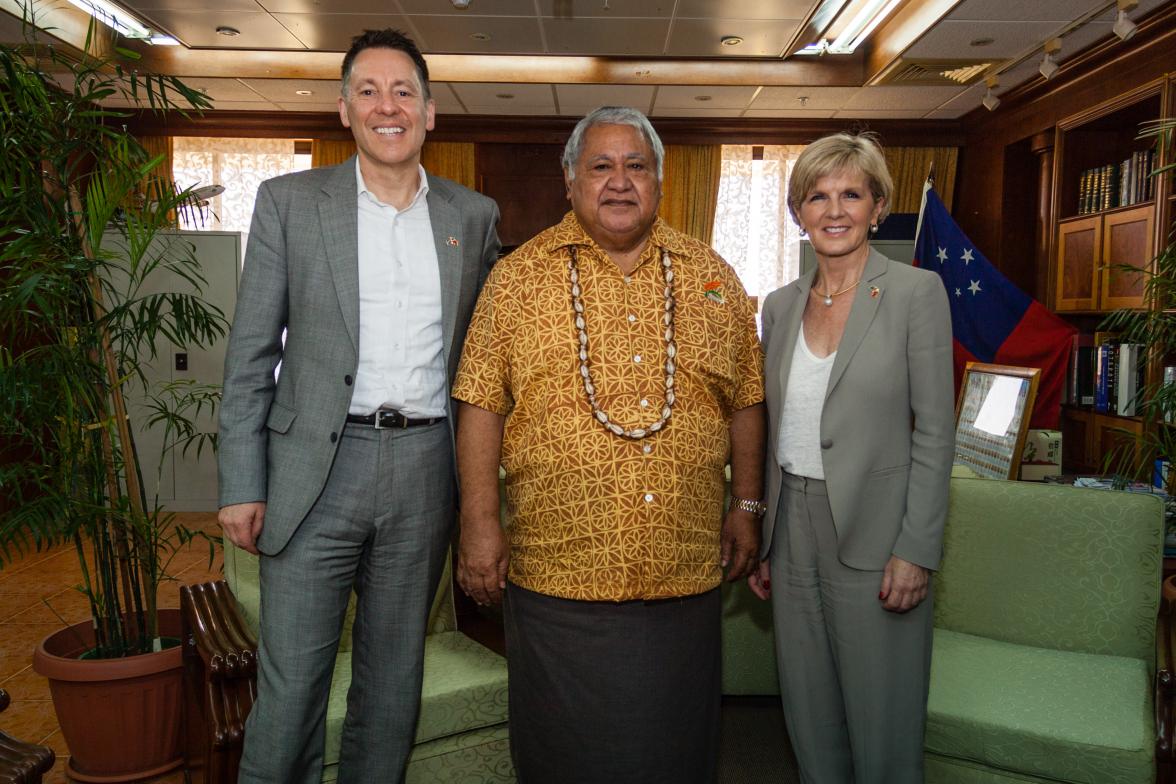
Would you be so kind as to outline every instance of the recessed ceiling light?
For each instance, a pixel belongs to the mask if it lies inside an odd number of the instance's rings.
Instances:
[[[487,41],[491,40],[491,36],[489,34],[482,32],[477,32],[470,34],[470,38],[474,40],[483,41]]]
[[[510,100],[515,98],[514,94],[506,93],[499,93],[495,95],[496,98],[504,100]]]
[[[712,96],[708,95],[698,95],[694,97],[695,101],[703,102],[707,102],[712,100]]]
[[[994,43],[995,39],[989,37],[975,38],[969,42],[969,46],[974,47],[983,47],[988,46]]]
[[[720,39],[720,43],[724,46],[732,47],[737,46],[743,43],[744,39],[739,36],[730,35],[728,36],[724,36]]]
[[[300,89],[295,91],[295,94],[301,96],[308,96],[313,95],[313,91],[305,89]]]
[[[219,26],[214,30],[217,34],[228,37],[236,37],[241,34],[239,30],[230,26]]]

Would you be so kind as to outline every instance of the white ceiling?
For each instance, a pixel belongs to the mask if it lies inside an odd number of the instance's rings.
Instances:
[[[457,10],[449,0],[205,0],[196,7],[190,0],[121,0],[122,4],[162,32],[172,34],[190,48],[245,49],[341,52],[347,49],[351,37],[366,28],[393,26],[408,32],[428,54],[563,55],[662,58],[778,58],[818,0],[471,0],[468,10]],[[956,119],[979,105],[984,85],[950,86],[787,87],[766,85],[726,86],[433,82],[434,97],[440,114],[543,115],[580,115],[600,104],[629,104],[654,116]],[[903,58],[984,58],[1002,71],[998,94],[1037,76],[1042,42],[1065,31],[1060,63],[1109,35],[1115,12],[1109,0],[964,0],[909,47]],[[209,93],[218,109],[252,110],[335,111],[336,80],[188,77],[184,81]],[[1142,0],[1130,16],[1135,20],[1172,0]],[[11,39],[20,26],[10,15],[0,14],[0,36]],[[241,34],[231,39],[215,32],[218,26],[236,27]],[[744,43],[733,47],[720,45],[722,36],[740,36]],[[1088,23],[1069,32],[1072,22],[1101,9]]]

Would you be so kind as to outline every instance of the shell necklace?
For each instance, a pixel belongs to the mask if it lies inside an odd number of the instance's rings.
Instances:
[[[588,345],[589,341],[584,314],[584,307],[581,296],[576,246],[569,246],[569,260],[568,264],[572,303],[579,342],[580,373],[586,395],[595,419],[604,427],[617,436],[630,439],[642,439],[661,430],[670,417],[675,399],[674,383],[676,347],[674,340],[673,316],[675,307],[673,292],[673,274],[670,254],[663,248],[661,257],[665,281],[664,296],[665,300],[663,321],[665,326],[666,361],[664,371],[665,402],[659,419],[645,427],[626,429],[610,420],[609,415],[599,407],[589,365]]]

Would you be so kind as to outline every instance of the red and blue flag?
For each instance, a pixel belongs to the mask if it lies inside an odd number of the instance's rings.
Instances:
[[[970,241],[953,219],[929,182],[925,188],[915,248],[914,265],[936,272],[942,277],[950,302],[954,345],[954,365],[957,396],[966,363],[970,361],[1041,368],[1036,401],[1030,423],[1031,428],[1054,429],[1058,427],[1072,340],[1077,330],[1021,291],[999,272]]]

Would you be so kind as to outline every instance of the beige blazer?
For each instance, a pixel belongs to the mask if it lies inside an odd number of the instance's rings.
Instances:
[[[932,570],[940,561],[954,443],[954,398],[952,370],[952,330],[947,296],[938,274],[889,260],[872,248],[831,371],[820,423],[822,459],[841,561],[850,568],[881,570],[892,554]],[[816,269],[768,296],[763,311],[763,335],[769,427],[765,477],[768,491],[768,511],[764,518],[762,555],[769,558],[783,473],[775,458],[781,415],[793,353]]]

